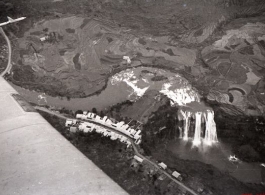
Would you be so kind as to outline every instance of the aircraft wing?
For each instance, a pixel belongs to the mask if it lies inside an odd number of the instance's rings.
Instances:
[[[12,18],[7,16],[9,22],[14,22],[14,18],[13,20]]]
[[[28,105],[14,89],[0,76],[0,100],[1,104],[0,109],[0,182],[1,194],[6,195],[16,194],[27,195],[73,195],[119,195],[128,194],[121,187],[110,178],[90,160],[80,152],[67,140],[58,132],[44,119]]]

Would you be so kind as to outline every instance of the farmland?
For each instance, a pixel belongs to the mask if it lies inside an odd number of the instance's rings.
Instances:
[[[26,32],[23,37],[18,40],[17,67],[15,67],[15,74],[12,80],[17,83],[24,82],[23,77],[17,76],[21,69],[29,71],[40,81],[41,77],[44,81],[43,87],[48,94],[52,94],[52,90],[58,88],[62,96],[78,97],[87,96],[101,90],[105,86],[107,78],[118,68],[123,69],[129,67],[122,58],[125,54],[134,60],[130,66],[136,66],[144,63],[147,64],[149,59],[155,57],[162,58],[166,61],[171,62],[171,67],[179,69],[186,65],[193,66],[196,58],[196,50],[168,46],[164,43],[145,37],[140,39],[132,35],[125,32],[125,30],[105,21],[72,16],[69,17],[39,22],[35,24],[33,28]],[[57,84],[50,82],[52,80],[56,81]],[[142,46],[143,39],[147,39]],[[142,56],[137,59],[137,55]],[[29,83],[35,81],[25,81]],[[153,62],[149,61],[150,65]]]
[[[216,194],[243,193],[254,188],[259,191],[262,185],[242,184],[224,170],[219,170],[206,162],[198,162],[195,158],[191,160],[181,160],[174,148],[179,136],[179,129],[183,124],[178,118],[178,111],[180,104],[172,108],[172,99],[179,89],[188,86],[186,92],[197,97],[215,112],[218,139],[226,144],[231,144],[231,153],[247,163],[261,162],[264,155],[265,76],[265,68],[265,3],[261,0],[146,0],[35,0],[19,1],[11,0],[1,4],[10,11],[0,13],[1,20],[7,20],[2,17],[8,15],[13,17],[24,16],[28,18],[22,22],[3,27],[11,41],[13,50],[12,57],[13,68],[11,74],[6,77],[25,99],[39,105],[44,105],[56,110],[95,110],[119,121],[142,123],[143,141],[142,145],[145,152],[179,170],[187,180],[193,182],[192,177]],[[119,152],[120,146],[95,136],[71,136],[68,131],[65,136],[77,147],[130,192],[150,194],[156,193],[151,180],[147,181],[127,168],[130,163],[122,163],[125,157]],[[1,39],[0,70],[5,63],[5,43]],[[40,94],[46,100],[41,102],[39,98]],[[140,180],[145,181],[136,189]],[[58,119],[53,119],[55,128]],[[260,175],[254,181],[259,183]],[[114,168],[116,158],[120,158]],[[129,63],[124,57],[130,58]],[[108,155],[102,155],[105,150]],[[253,182],[250,178],[247,182]],[[128,177],[128,181],[123,179]]]
[[[8,32],[13,31],[10,35],[14,40],[13,45],[18,48],[15,52],[14,57],[15,64],[13,77],[9,79],[15,84],[32,90],[45,92],[53,96],[82,97],[93,95],[105,89],[108,77],[128,66],[122,57],[126,55],[132,59],[131,67],[146,64],[180,70],[190,70],[192,74],[199,75],[206,72],[198,63],[199,50],[216,30],[219,26],[236,17],[253,15],[261,13],[264,8],[257,0],[249,6],[250,1],[243,3],[239,1],[205,1],[199,4],[195,0],[183,1],[143,1],[139,0],[130,2],[114,0],[110,1],[71,1],[65,0],[61,1],[39,0],[23,2],[9,1],[13,5],[9,10],[11,16],[22,15],[27,16],[27,21],[7,28]]]

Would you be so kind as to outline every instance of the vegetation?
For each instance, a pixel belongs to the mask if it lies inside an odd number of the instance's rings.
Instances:
[[[104,171],[108,175],[130,194],[141,195],[153,194],[152,195],[160,194],[158,190],[155,189],[155,187],[149,179],[144,177],[141,173],[137,173],[135,170],[130,168],[130,165],[133,154],[132,150],[127,150],[125,145],[117,141],[113,141],[96,133],[85,134],[81,132],[75,134],[71,133],[66,129],[64,125],[65,121],[60,119],[56,116],[52,116],[44,112],[40,112],[43,117],[56,129],[78,149]]]
[[[171,43],[176,45],[175,41],[180,41],[180,45],[184,45],[189,48],[189,44],[181,42],[181,37],[188,34],[194,30],[197,32],[202,31],[204,23],[211,22],[211,20],[219,20],[221,16],[228,14],[235,15],[234,12],[239,12],[237,8],[241,6],[249,10],[249,5],[255,6],[262,2],[261,0],[250,0],[246,1],[234,0],[218,0],[206,1],[202,4],[195,0],[183,1],[166,1],[162,0],[154,1],[145,1],[139,0],[130,2],[114,0],[110,1],[98,0],[89,0],[69,1],[71,0],[57,1],[44,0],[38,1],[29,1],[5,0],[0,2],[0,16],[5,19],[6,15],[13,17],[22,16],[26,16],[27,20],[17,24],[6,27],[7,31],[12,31],[12,36],[21,37],[27,29],[31,28],[33,23],[43,18],[50,19],[63,17],[66,15],[78,15],[84,17],[92,17],[110,21],[116,24],[120,27],[126,27],[137,31],[137,33],[165,36],[169,36],[171,40],[175,40]],[[53,96],[82,97],[89,95],[88,93],[83,93],[84,89],[69,89],[57,79],[45,78],[39,79],[40,75],[35,73],[26,66],[20,64],[14,67],[14,78],[9,79],[16,84],[30,89],[42,91]],[[98,94],[101,90],[97,89],[91,91],[91,95]],[[162,63],[163,67],[168,66],[176,66],[176,64],[167,63]],[[76,68],[80,70],[80,65],[77,61],[77,55],[75,61]],[[165,52],[172,56],[172,49],[166,49]],[[67,28],[67,32],[71,34],[74,33],[74,29]],[[163,59],[156,59],[155,63],[163,62]],[[212,13],[207,11],[211,9],[219,11]],[[142,37],[139,41],[144,45],[145,41]],[[235,9],[226,9],[226,6],[231,6]],[[155,79],[165,79],[160,76]],[[241,14],[245,15],[244,9]],[[189,5],[190,9],[184,7]],[[59,34],[57,38],[62,38]],[[250,10],[256,10],[254,7]],[[48,31],[47,27],[44,31]],[[64,54],[64,51],[59,52]],[[106,85],[101,87],[106,88]],[[105,75],[107,77],[112,75]],[[154,15],[153,13],[159,13]],[[53,83],[53,85],[48,84]]]
[[[182,174],[184,178],[184,183],[194,188],[201,188],[205,189],[204,193],[206,194],[211,192],[218,195],[225,194],[241,194],[245,192],[258,192],[262,189],[262,185],[245,185],[238,181],[227,173],[222,172],[211,165],[202,163],[197,161],[183,160],[179,158],[169,150],[167,148],[167,144],[169,141],[179,137],[178,126],[184,125],[178,120],[177,115],[178,108],[170,106],[169,101],[168,103],[160,107],[158,112],[152,113],[152,115],[143,127],[142,135],[143,135],[141,146],[143,148],[145,155],[151,156],[156,160],[165,162],[171,170],[176,170]],[[245,137],[243,146],[244,147],[236,146],[234,147],[248,158],[243,158],[242,154],[238,157],[245,160],[249,159],[257,161],[257,152],[253,152],[253,149],[248,146],[244,146],[244,145],[251,135],[247,137]],[[226,119],[221,120],[217,120],[218,130],[218,138],[221,139],[226,136],[221,133],[225,129],[220,127],[225,124]],[[260,140],[260,143],[264,143],[262,136],[260,138],[252,137],[253,141],[249,144],[254,144],[254,140]],[[238,137],[238,132],[237,133],[234,128],[225,131],[229,131]],[[231,118],[231,121],[235,121],[235,118]],[[247,120],[242,118],[241,117],[241,121]],[[261,125],[258,129],[262,129]],[[122,118],[122,112],[120,112],[121,116]]]
[[[7,48],[6,41],[3,36],[0,36],[0,73],[5,70],[5,69],[7,65],[7,50],[8,52]]]
[[[55,18],[62,17],[66,14],[72,14],[98,18],[110,18],[121,27],[131,28],[135,33],[163,36],[169,36],[173,46],[178,40],[180,46],[193,47],[203,46],[203,44],[191,44],[183,42],[181,38],[193,31],[196,37],[202,35],[205,23],[218,21],[220,15],[231,15],[229,19],[239,17],[245,17],[256,14],[262,13],[263,0],[222,0],[204,1],[200,6],[196,0],[185,1],[185,6],[182,1],[175,2],[162,0],[152,1],[143,1],[139,0],[125,1],[121,4],[118,0],[107,1],[101,0],[86,0],[74,1],[68,0],[53,2],[47,0],[37,1],[29,1],[5,0],[0,2],[0,19],[5,22],[7,14],[12,17],[25,16],[29,18],[28,23],[9,26],[5,28],[16,36],[21,38],[26,29],[30,28],[33,23],[44,17],[49,18]],[[147,155],[156,155],[171,166],[187,174],[187,182],[192,181],[189,176],[202,177],[206,187],[218,194],[227,194],[232,190],[241,188],[243,193],[250,189],[225,174],[221,173],[211,166],[200,163],[181,160],[175,157],[168,151],[161,149],[163,144],[178,137],[178,125],[182,125],[177,118],[177,108],[172,108],[168,103],[160,107],[159,112],[152,113],[149,120],[144,126],[142,147]],[[123,145],[101,137],[96,134],[72,134],[65,130],[64,122],[54,117],[41,113],[49,122],[81,151],[93,161],[131,194],[160,194],[159,190],[155,188],[153,184],[154,180],[146,179],[129,168],[130,164],[131,153],[125,150]],[[215,109],[219,138],[228,138],[233,141],[234,151],[239,158],[245,161],[261,161],[265,154],[265,123],[264,118],[239,116],[233,117],[229,116],[218,108]],[[9,74],[8,79],[17,85],[37,91],[45,92],[53,96],[67,96],[68,101],[71,97],[85,97],[84,91],[74,88],[70,90],[57,78],[41,77],[35,73],[31,66],[26,66],[20,61],[13,68],[13,76]],[[176,67],[184,68],[180,72],[196,86],[205,96],[216,83],[209,81],[210,85],[206,86],[203,78],[198,82],[191,73],[191,67],[187,68],[168,63],[162,58],[155,58],[152,63],[159,67],[169,69],[173,72],[179,72]],[[129,118],[123,116],[122,107],[134,104],[128,101],[118,104],[106,111],[98,111],[94,107],[91,112],[130,122]],[[90,95],[98,94],[107,87],[108,77],[124,69],[118,66],[112,73],[106,75],[105,84],[102,89],[92,93]],[[226,72],[225,66],[209,73],[213,80],[217,78],[218,72]],[[61,112],[73,115],[71,111],[62,108]],[[167,77],[157,76],[153,80],[163,80]],[[166,49],[165,53],[173,55],[172,49]],[[232,74],[229,78],[233,81],[239,79]],[[139,39],[140,43],[146,45],[145,39]],[[74,29],[67,29],[68,33],[74,33]],[[210,9],[219,11],[218,12],[208,13]],[[76,56],[76,68],[80,69]],[[241,69],[231,69],[233,73],[237,70],[243,72]],[[242,81],[247,80],[242,75]],[[228,185],[229,189],[221,187]],[[247,49],[244,53],[251,53]],[[189,9],[183,8],[188,5]],[[152,12],[157,14],[152,16]],[[64,50],[59,54],[64,54]],[[136,123],[134,120],[131,124]],[[260,5],[260,9],[256,9]]]
[[[263,161],[265,154],[265,119],[262,117],[252,117],[241,115],[235,116],[231,116],[226,113],[219,111],[221,110],[216,110],[216,115],[215,120],[217,125],[218,133],[219,137],[229,141],[233,145],[233,149],[235,153],[240,159],[244,161],[251,162]],[[214,108],[217,109],[219,108]]]
[[[249,184],[244,184],[235,179],[235,178],[227,173],[222,172],[212,165],[203,163],[198,161],[190,160],[185,160],[178,158],[170,151],[164,148],[165,143],[162,143],[152,148],[152,155],[155,159],[160,160],[166,163],[170,169],[174,169],[181,173],[184,179],[184,184],[192,186],[196,189],[200,189],[201,188],[206,190],[201,194],[205,193],[206,194],[223,195],[225,194],[230,195],[243,194],[247,192],[255,194],[260,192],[265,187],[257,184],[253,185]]]

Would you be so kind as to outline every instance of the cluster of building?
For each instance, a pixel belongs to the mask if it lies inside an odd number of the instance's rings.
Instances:
[[[168,168],[166,164],[162,162],[161,162],[157,164],[159,165],[158,166],[162,169],[166,171],[166,172],[170,174],[175,178],[181,181],[182,179],[181,174],[176,171],[172,171],[172,170]],[[134,158],[138,163],[142,164],[146,163],[144,162],[145,160],[140,157],[136,155],[135,154]],[[161,174],[162,178],[164,175],[162,172]],[[154,170],[152,171],[152,170],[149,172],[155,172]]]
[[[93,132],[99,133],[106,137],[110,137],[111,140],[120,140],[120,142],[127,144],[127,146],[128,148],[131,144],[127,137],[124,136],[109,130],[105,128],[88,122],[84,122],[76,120],[69,120],[69,118],[66,122],[65,126],[70,128],[68,129],[72,132],[74,132],[81,131],[85,133]]]
[[[136,130],[130,127],[129,125],[122,121],[120,122],[115,122],[114,120],[110,120],[107,116],[101,117],[93,113],[89,112],[83,112],[83,114],[77,114],[76,116],[77,120],[69,120],[71,119],[66,120],[65,126],[68,127],[71,132],[82,131],[86,133],[94,131],[101,134],[106,137],[110,137],[111,140],[119,140],[123,143],[127,144],[127,146],[131,146],[131,143],[126,136],[122,135],[123,133],[134,140],[135,144],[140,144],[142,136],[141,135],[141,130]],[[117,131],[121,132],[122,134],[117,133],[101,126],[91,123],[89,121],[97,122],[98,123],[116,130]],[[86,122],[87,119],[88,122]]]
[[[140,144],[141,142],[141,130],[136,130],[132,128],[127,124],[126,125],[124,121],[118,122],[117,122],[108,118],[107,116],[101,117],[93,113],[89,112],[83,112],[83,114],[77,114],[76,117],[78,119],[84,120],[88,120],[96,122],[108,127],[113,128],[118,131],[130,137],[135,140],[136,140],[135,144]]]

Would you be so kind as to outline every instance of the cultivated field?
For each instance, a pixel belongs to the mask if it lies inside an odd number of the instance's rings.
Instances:
[[[34,75],[39,78],[50,78],[55,79],[63,85],[62,95],[67,95],[73,97],[90,95],[102,89],[105,85],[105,81],[114,70],[118,68],[125,68],[129,65],[123,60],[123,56],[129,56],[132,60],[132,66],[144,64],[148,64],[148,59],[161,58],[166,62],[171,63],[171,67],[178,68],[185,66],[193,66],[196,59],[196,50],[170,46],[163,40],[147,36],[138,38],[131,34],[127,33],[125,29],[115,26],[115,24],[101,20],[72,16],[58,19],[44,20],[36,23],[30,30],[26,31],[23,37],[18,40],[19,53],[17,61],[22,67],[28,66],[34,71]],[[136,58],[141,55],[141,60]],[[153,61],[149,61],[150,66]],[[49,83],[42,83],[49,85]]]

